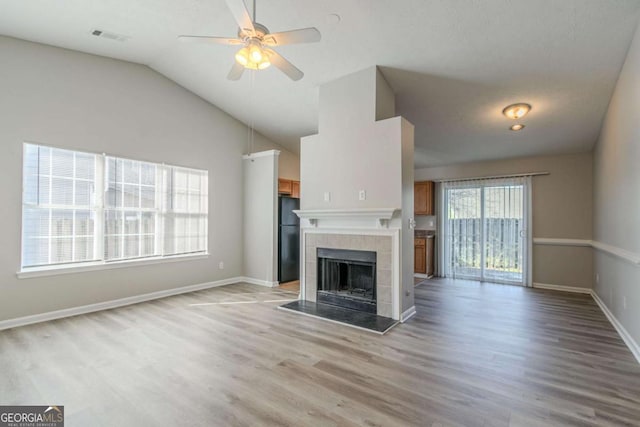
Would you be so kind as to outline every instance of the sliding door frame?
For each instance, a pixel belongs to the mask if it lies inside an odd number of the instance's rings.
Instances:
[[[442,265],[443,269],[441,276],[472,280],[486,281],[496,283],[526,286],[532,286],[532,248],[531,243],[532,229],[531,208],[532,196],[530,176],[501,180],[470,180],[457,187],[447,187],[445,182],[441,183],[442,205],[439,213],[442,217],[443,235],[441,252],[443,259]],[[487,232],[485,205],[485,188],[495,186],[522,186],[522,227],[517,237],[521,240],[522,250],[522,275],[520,281],[514,281],[491,278],[487,279],[485,274],[486,266]],[[457,188],[476,188],[480,190],[480,222],[481,226],[480,251],[480,277],[454,273],[452,262],[452,246],[453,240],[451,226],[449,219],[450,191]]]

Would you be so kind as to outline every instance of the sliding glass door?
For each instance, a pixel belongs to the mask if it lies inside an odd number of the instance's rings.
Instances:
[[[445,276],[450,277],[494,282],[526,285],[529,281],[528,274],[528,206],[529,180],[525,178],[511,179],[443,182],[443,207],[445,243],[444,253],[445,263]]]

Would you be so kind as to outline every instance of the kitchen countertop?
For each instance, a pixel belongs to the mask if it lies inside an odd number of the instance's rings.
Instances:
[[[429,230],[415,229],[414,232],[414,238],[427,238],[434,237],[435,235],[435,230]]]

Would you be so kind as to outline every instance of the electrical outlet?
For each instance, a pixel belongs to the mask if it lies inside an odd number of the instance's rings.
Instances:
[[[366,200],[366,191],[364,190],[360,190],[359,193],[359,200],[362,201]]]
[[[331,198],[331,196],[330,192],[324,192],[324,201],[326,202],[330,202]]]
[[[221,261],[219,263],[219,269],[222,270],[224,269],[224,263],[225,262]]]

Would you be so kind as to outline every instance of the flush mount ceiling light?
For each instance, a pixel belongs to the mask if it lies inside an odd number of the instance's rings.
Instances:
[[[524,124],[514,124],[516,125],[512,125],[509,129],[512,131],[518,131],[522,130],[525,126]]]
[[[243,0],[226,0],[227,5],[235,19],[239,27],[237,38],[233,38],[209,36],[196,36],[184,35],[177,37],[182,41],[242,46],[235,55],[236,61],[227,77],[231,80],[238,80],[242,75],[244,69],[259,70],[268,68],[272,64],[294,81],[302,78],[304,73],[271,48],[285,45],[301,43],[312,43],[320,41],[321,37],[320,32],[313,27],[274,33],[270,33],[266,27],[256,22],[256,4],[253,0],[253,19],[250,15]]]
[[[519,119],[525,116],[531,109],[531,105],[524,103],[515,103],[517,104],[512,104],[508,106],[503,109],[503,113],[507,118],[514,119]]]

